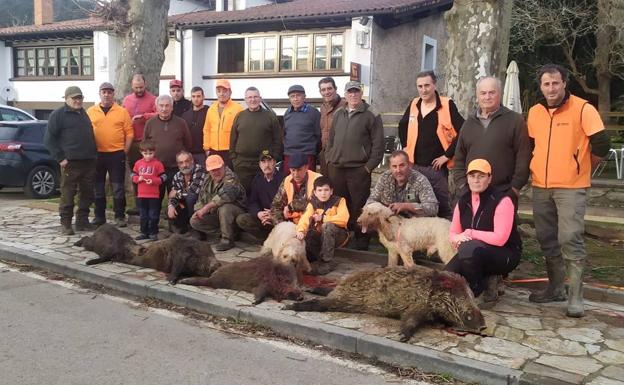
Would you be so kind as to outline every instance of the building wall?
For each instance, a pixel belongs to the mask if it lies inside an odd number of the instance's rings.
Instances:
[[[242,74],[228,79],[232,86],[232,98],[237,99],[243,99],[245,89],[250,86],[256,86],[264,99],[280,99],[287,100],[287,90],[291,85],[300,84],[306,89],[306,95],[310,98],[321,98],[318,89],[318,81],[327,75],[320,73],[311,76],[272,77],[269,73],[266,77],[246,77]],[[217,71],[218,51],[218,40],[220,36],[214,37],[203,37],[203,32],[195,31],[192,40],[195,53],[193,55],[194,63],[203,63],[199,69],[195,64],[189,74],[189,67],[185,64],[185,79],[193,79],[193,83],[202,80],[200,84],[194,83],[203,87],[207,100],[216,98],[215,84],[219,75]],[[344,47],[345,53],[343,64],[342,73],[349,73],[351,60],[368,61],[366,52],[355,52],[353,48],[354,40],[351,36],[351,31],[346,29]],[[333,76],[341,96],[344,87],[349,80],[349,76],[345,75]],[[216,78],[203,79],[203,76]],[[367,68],[368,64],[364,63]]]
[[[210,8],[206,6],[206,2],[195,1],[189,0],[176,0],[174,1],[170,1],[170,4],[168,14],[169,16],[174,15],[205,10],[209,10]]]
[[[371,100],[375,108],[380,112],[404,112],[411,99],[417,95],[415,83],[415,76],[421,69],[423,54],[423,41],[425,35],[436,40],[437,50],[435,70],[438,77],[438,89],[443,93],[444,75],[441,70],[445,61],[445,55],[443,49],[447,38],[444,23],[443,14],[441,13],[388,29],[383,29],[377,26],[373,29],[372,40],[372,80],[373,86]]]

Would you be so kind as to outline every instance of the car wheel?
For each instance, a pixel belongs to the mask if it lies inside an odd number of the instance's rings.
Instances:
[[[25,187],[25,192],[28,197],[39,199],[49,198],[55,191],[55,187],[57,184],[56,180],[57,176],[51,168],[47,166],[37,166],[32,169],[28,175]]]

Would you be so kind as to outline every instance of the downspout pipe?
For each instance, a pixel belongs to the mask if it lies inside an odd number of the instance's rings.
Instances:
[[[176,41],[180,43],[180,79],[184,85],[184,80],[185,76],[184,69],[184,28],[179,26],[180,25],[176,23],[175,25],[174,23],[174,38]],[[180,33],[179,37],[178,35],[178,30]]]

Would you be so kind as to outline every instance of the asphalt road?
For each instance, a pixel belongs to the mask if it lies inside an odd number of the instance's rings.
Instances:
[[[329,357],[318,351],[279,341],[265,340],[229,334],[171,312],[144,308],[124,299],[104,295],[66,284],[55,283],[13,271],[0,264],[0,384],[81,384],[117,384],[130,385],[135,384],[270,385],[323,384],[358,385],[424,383],[412,381],[402,381],[375,368]]]

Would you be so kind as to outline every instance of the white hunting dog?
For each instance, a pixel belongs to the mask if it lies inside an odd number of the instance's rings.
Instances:
[[[451,222],[445,219],[437,217],[421,217],[405,218],[394,214],[390,208],[377,202],[364,206],[362,213],[357,221],[364,233],[369,229],[378,231],[380,241],[388,251],[388,268],[398,265],[398,257],[400,256],[405,267],[410,267],[414,265],[412,255],[414,251],[426,250],[427,255],[430,256],[437,251],[441,260],[445,265],[452,259],[456,252],[449,240],[449,230]]]
[[[266,254],[271,253],[276,261],[284,264],[288,263],[292,263],[297,267],[297,271],[309,273],[312,270],[306,255],[305,242],[296,238],[296,225],[292,222],[285,221],[278,224],[274,227],[263,244],[261,251],[262,254]]]

